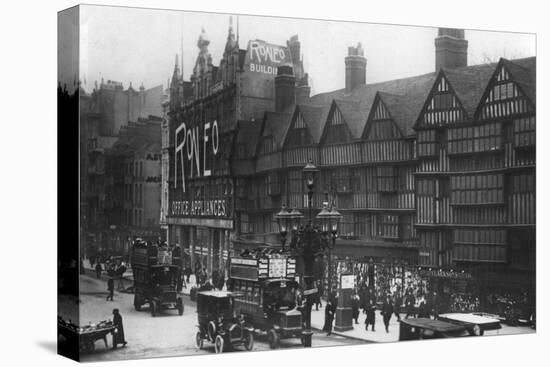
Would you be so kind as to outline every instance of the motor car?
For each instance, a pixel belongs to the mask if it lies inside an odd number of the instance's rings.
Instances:
[[[438,317],[439,320],[450,322],[458,325],[462,325],[466,326],[469,333],[480,336],[484,335],[485,331],[502,329],[500,321],[497,316],[481,312],[479,313],[452,313],[440,314]]]
[[[234,299],[243,296],[234,292],[214,290],[202,291],[197,293],[198,330],[195,337],[195,344],[198,349],[203,349],[205,340],[214,344],[214,349],[216,353],[220,353],[234,349],[236,346],[243,345],[246,350],[252,350],[254,345],[254,328],[247,323],[242,315],[237,315],[234,306]]]
[[[467,336],[471,335],[468,331],[468,327],[464,325],[460,325],[442,320],[436,320],[428,318],[410,318],[406,319],[401,319],[399,331],[399,341],[414,340],[431,339],[457,337]]]

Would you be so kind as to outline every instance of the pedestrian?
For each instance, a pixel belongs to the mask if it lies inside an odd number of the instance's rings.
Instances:
[[[394,305],[393,303],[394,309],[394,313],[397,318],[397,320],[399,323],[401,319],[400,316],[400,311],[402,304],[403,300],[399,292],[399,288],[394,294]]]
[[[97,279],[101,279],[102,267],[99,261],[98,260],[95,267],[96,275]]]
[[[394,312],[394,308],[391,299],[392,298],[388,295],[385,299],[384,303],[383,304],[381,313],[383,317],[383,320],[385,328],[387,333],[389,333],[389,324],[391,317]]]
[[[434,317],[434,319],[437,319],[439,314],[440,304],[440,299],[436,291],[433,292],[432,301],[432,313]]]
[[[195,264],[194,269],[196,270],[194,271],[195,277],[195,281],[197,286],[200,286],[200,280],[201,276],[202,264],[198,260]]]
[[[320,284],[320,280],[318,280],[316,285],[317,291],[314,295],[314,303],[317,311],[320,309],[318,308],[322,308],[321,297],[322,288]]]
[[[116,349],[118,345],[118,344],[122,344],[123,348],[127,343],[125,339],[123,324],[123,321],[118,309],[114,308],[112,314],[113,312],[113,323],[116,328],[115,331],[113,335],[113,345],[112,349]]]
[[[405,319],[408,319],[410,315],[411,316],[414,317],[415,315],[415,308],[416,300],[411,289],[409,291],[405,299],[406,313]]]
[[[371,329],[374,333],[375,329],[375,319],[376,301],[376,297],[372,289],[373,288],[369,288],[369,294],[367,295],[366,304],[366,317],[365,324],[366,324],[365,328],[368,332],[368,325],[372,325]]]
[[[356,293],[358,292],[354,292],[351,298],[352,315],[352,319],[356,320],[355,321],[355,324],[358,324],[359,311],[359,307],[360,299],[358,294]]]
[[[332,328],[334,317],[334,311],[332,302],[330,298],[329,298],[325,307],[325,322],[323,327],[323,331],[327,332],[327,336],[330,336],[332,333]]]
[[[117,291],[118,290],[124,290],[123,276],[127,269],[126,270],[126,266],[124,262],[121,262],[120,266],[118,267],[116,271],[118,279]]]
[[[190,283],[190,275],[192,274],[192,270],[190,265],[186,265],[188,266],[186,267],[184,273],[186,277],[186,283]]]
[[[213,270],[212,273],[212,284],[214,287],[215,288],[219,289],[218,287],[219,283],[219,279],[218,277],[219,275],[217,270]]]
[[[114,289],[114,280],[112,276],[110,277],[109,278],[107,284],[109,293],[106,300],[109,301],[113,301]]]
[[[418,308],[418,318],[430,318],[429,310],[424,301],[421,301]]]

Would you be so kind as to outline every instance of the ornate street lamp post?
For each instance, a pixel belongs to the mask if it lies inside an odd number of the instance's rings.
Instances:
[[[295,209],[291,210],[283,204],[280,212],[275,215],[279,228],[280,236],[281,234],[282,251],[285,251],[286,238],[289,231],[292,231],[292,233],[296,233],[299,229],[300,221],[303,216],[300,212]]]
[[[307,197],[308,219],[305,226],[300,226],[300,219],[304,217],[300,212],[295,209],[291,211],[284,206],[279,213],[274,216],[278,223],[283,249],[286,242],[286,238],[290,229],[292,233],[291,244],[291,248],[299,253],[303,259],[304,269],[303,274],[304,286],[306,290],[306,302],[304,311],[305,323],[305,329],[303,333],[304,347],[311,347],[311,316],[312,300],[310,296],[314,293],[313,282],[313,265],[316,255],[323,253],[325,249],[329,249],[329,273],[331,270],[330,257],[330,253],[335,244],[338,231],[338,227],[341,216],[335,209],[328,209],[328,199],[327,203],[317,217],[322,227],[320,229],[313,224],[312,207],[312,200],[314,191],[316,175],[319,171],[310,159],[308,163],[302,170],[305,185],[307,189]],[[329,275],[329,285],[331,280],[331,275]]]
[[[281,237],[282,249],[284,252],[285,248],[286,238],[288,233],[289,227],[289,220],[290,211],[287,209],[285,204],[283,204],[281,209],[280,212],[275,215],[279,228],[280,235]]]
[[[321,223],[321,230],[324,238],[327,239],[328,257],[328,297],[330,297],[332,292],[332,250],[335,246],[336,239],[338,234],[340,219],[341,221],[342,216],[334,207],[328,208],[328,199],[327,201],[327,205],[325,205],[321,212],[316,217]]]

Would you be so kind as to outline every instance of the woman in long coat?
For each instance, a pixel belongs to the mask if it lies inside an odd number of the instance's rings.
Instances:
[[[118,344],[123,344],[124,347],[127,343],[125,340],[124,330],[123,325],[122,318],[120,314],[118,309],[114,308],[116,309],[113,309],[113,323],[117,330],[116,331],[113,335],[113,349],[117,348]]]

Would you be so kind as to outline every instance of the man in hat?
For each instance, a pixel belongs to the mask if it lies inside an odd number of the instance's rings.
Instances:
[[[109,293],[106,300],[109,301],[113,301],[114,289],[114,281],[112,276],[110,276],[108,280],[107,287],[108,285],[108,291]]]
[[[113,312],[113,323],[116,328],[115,331],[113,335],[113,349],[117,348],[118,344],[122,344],[124,348],[124,345],[125,347],[127,343],[125,340],[123,324],[122,318],[117,308],[114,308],[112,314]]]

